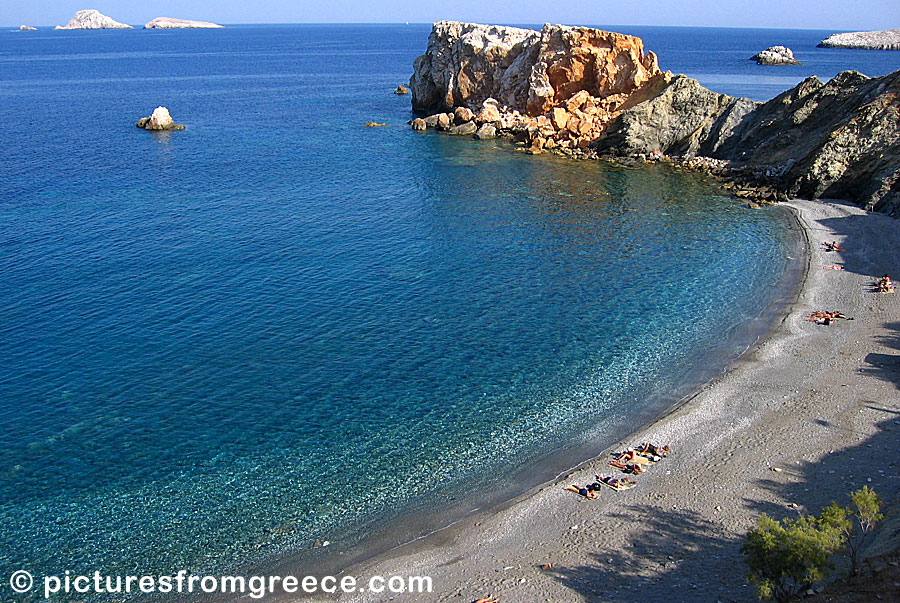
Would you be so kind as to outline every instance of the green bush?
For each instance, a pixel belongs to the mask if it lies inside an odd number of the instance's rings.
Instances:
[[[763,514],[758,519],[756,527],[748,532],[741,549],[749,569],[748,580],[757,585],[760,598],[766,600],[786,601],[811,587],[813,583],[826,578],[831,568],[829,560],[835,553],[846,550],[849,556],[851,576],[857,572],[858,552],[883,516],[879,511],[883,503],[876,493],[867,486],[851,494],[851,506],[843,507],[833,503],[822,510],[819,516],[801,516],[796,519],[788,518],[778,521]]]
[[[750,530],[741,549],[750,570],[748,579],[757,585],[760,598],[766,600],[785,601],[809,588],[813,583],[826,577],[829,569],[829,558],[841,549],[845,540],[844,526],[839,517],[819,518],[812,516],[801,516],[796,519],[787,518],[779,522],[763,514],[758,519],[756,528]]]
[[[875,492],[866,485],[862,488],[851,494],[851,505],[847,507],[841,507],[834,503],[822,511],[822,517],[828,515],[833,516],[842,515],[840,526],[844,532],[846,549],[849,557],[851,576],[857,574],[858,568],[858,553],[874,531],[877,524],[884,516],[880,512],[883,501]]]

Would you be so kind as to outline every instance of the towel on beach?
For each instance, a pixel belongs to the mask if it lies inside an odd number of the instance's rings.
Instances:
[[[617,491],[621,491],[631,489],[637,484],[633,482],[629,482],[617,481],[614,485],[601,480],[600,483],[608,487]]]

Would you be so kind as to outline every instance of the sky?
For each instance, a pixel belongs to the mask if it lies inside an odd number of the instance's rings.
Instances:
[[[139,25],[159,16],[211,21],[223,24],[264,23],[319,23],[342,22],[371,23],[429,23],[443,19],[502,24],[540,24],[547,22],[574,25],[650,25],[785,28],[849,31],[900,28],[900,0],[721,0],[713,2],[694,0],[657,0],[629,1],[583,0],[576,2],[565,0],[455,0],[451,2],[428,0],[255,0],[251,2],[244,0],[0,0],[0,26],[34,25],[65,25],[78,9],[94,8],[120,22]]]

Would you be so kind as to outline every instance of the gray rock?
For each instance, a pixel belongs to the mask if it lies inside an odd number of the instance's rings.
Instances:
[[[839,74],[825,84],[811,77],[764,104],[711,92],[685,76],[675,76],[651,98],[626,110],[611,123],[606,134],[595,147],[599,154],[633,156],[659,153],[689,158],[700,155],[728,161],[730,165],[766,175],[782,194],[812,198],[834,198],[852,201],[868,209],[900,216],[900,114],[896,107],[896,98],[900,97],[900,71],[878,78],[869,78],[857,72],[847,71]]]
[[[453,126],[450,130],[450,134],[455,135],[472,135],[478,130],[478,126],[472,121],[470,121],[465,123]]]
[[[481,140],[493,139],[497,137],[497,132],[496,127],[489,123],[482,124],[474,134],[474,138]]]
[[[773,46],[752,56],[750,60],[754,60],[761,65],[800,65],[801,63],[795,59],[792,50],[784,46]]]
[[[865,49],[886,50],[900,50],[900,29],[860,32],[839,33],[831,35],[817,45],[818,47],[831,48]]]
[[[426,126],[430,128],[437,128],[438,124],[439,116],[442,114],[435,114],[424,118]]]

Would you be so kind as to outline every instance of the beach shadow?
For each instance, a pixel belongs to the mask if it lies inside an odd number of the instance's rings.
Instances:
[[[876,253],[877,242],[892,236],[896,223],[888,216],[869,214],[856,214],[848,216],[823,219],[818,222],[822,227],[813,226],[810,230],[810,245],[821,250],[824,242],[839,239],[843,252],[826,252],[822,254],[826,264],[843,264],[844,270],[872,278],[870,285],[866,285],[866,291],[875,294],[877,281],[882,275],[889,274],[896,279],[900,274],[900,255],[880,253]],[[843,205],[856,208],[851,202],[832,201],[836,205]],[[811,269],[816,270],[821,267],[813,265]]]
[[[674,601],[756,601],[755,590],[744,583],[744,570],[739,551],[740,541],[729,535],[718,525],[691,511],[664,510],[648,505],[631,506],[632,515],[612,513],[607,516],[609,521],[624,525],[628,534],[625,541],[590,554],[593,563],[571,567],[557,566],[545,571],[567,587],[591,601],[643,601],[656,599]],[[735,566],[733,578],[728,584],[714,579],[723,564]]]
[[[772,459],[772,465],[783,469],[764,479],[757,480],[757,486],[770,493],[782,503],[745,499],[744,504],[755,514],[764,513],[777,519],[803,514],[816,514],[833,501],[841,505],[849,505],[851,493],[865,486],[874,489],[888,505],[900,500],[900,408],[890,408],[881,403],[864,400],[855,406],[875,416],[876,433],[868,438],[859,436],[857,445],[829,452],[816,462],[802,460],[799,464],[779,465],[777,459]],[[809,437],[815,437],[811,427]],[[854,433],[852,429],[847,428],[848,433]],[[840,427],[832,424],[831,429]]]
[[[891,383],[900,388],[900,354],[871,352],[865,357],[866,367],[859,369],[861,373],[873,376]],[[900,350],[900,323],[889,323],[883,326],[887,333],[878,337],[876,341],[886,348]]]

